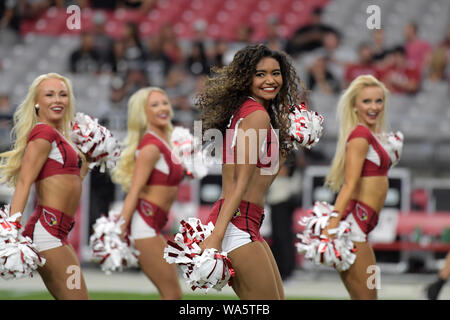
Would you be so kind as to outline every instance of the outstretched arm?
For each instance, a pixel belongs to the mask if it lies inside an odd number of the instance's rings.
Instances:
[[[37,139],[29,142],[26,147],[22,161],[17,182],[11,203],[10,213],[13,214],[17,212],[23,212],[25,208],[31,187],[34,182],[37,178],[51,150],[51,143],[44,139]]]

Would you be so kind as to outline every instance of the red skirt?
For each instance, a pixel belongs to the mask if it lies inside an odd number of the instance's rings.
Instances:
[[[38,244],[39,240],[34,237],[36,236],[35,231],[36,223],[39,221],[42,226],[45,230],[47,232],[54,237],[60,240],[62,245],[68,245],[68,235],[70,231],[74,225],[74,218],[69,216],[58,210],[48,207],[38,205],[28,220],[22,233],[23,236],[27,236],[31,238],[35,242]]]
[[[373,209],[369,206],[361,202],[352,199],[349,203],[342,217],[342,221],[350,214],[352,214],[355,220],[358,224],[361,229],[366,235],[370,233],[376,226],[378,222],[378,213]]]
[[[251,241],[263,241],[263,238],[260,233],[260,228],[262,224],[264,217],[264,209],[252,203],[245,201],[241,201],[240,205],[234,214],[230,222],[232,224],[239,229],[247,233]],[[221,210],[224,200],[225,199],[219,199],[214,205],[209,215],[207,222],[211,221],[215,225]]]

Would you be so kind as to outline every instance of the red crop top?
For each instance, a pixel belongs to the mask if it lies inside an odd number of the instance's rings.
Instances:
[[[387,176],[391,163],[390,157],[376,137],[372,133],[366,126],[359,124],[355,128],[350,134],[347,140],[347,142],[354,138],[363,138],[367,140],[369,144],[369,149],[366,155],[361,175],[362,177],[367,176]]]
[[[162,156],[156,163],[154,169],[153,169],[147,182],[147,185],[155,185],[176,186],[183,180],[184,174],[184,170],[181,164],[176,162],[172,158],[172,152],[170,148],[164,140],[163,140],[154,133],[149,130],[143,137],[140,142],[137,149],[136,156],[141,149],[145,146],[151,144],[157,146]]]
[[[37,181],[53,175],[64,174],[80,175],[80,170],[82,162],[74,146],[67,141],[62,134],[48,124],[37,123],[30,133],[27,142],[38,139],[45,139],[51,143],[52,147],[47,159],[42,168],[37,178]]]
[[[239,109],[237,109],[231,118],[228,126],[223,144],[223,150],[222,157],[223,163],[237,163],[237,156],[235,152],[238,126],[240,122],[246,117],[257,110],[263,111],[267,113],[267,110],[259,103],[252,98],[249,97],[242,105]],[[278,162],[279,148],[278,136],[271,125],[271,130],[267,134],[266,139],[262,145],[262,149],[257,159],[257,168],[268,168],[273,165],[272,160],[276,163]],[[274,154],[271,153],[275,150]]]

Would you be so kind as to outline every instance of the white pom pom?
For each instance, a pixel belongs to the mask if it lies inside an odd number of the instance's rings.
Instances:
[[[380,139],[386,152],[388,153],[391,160],[391,167],[397,165],[400,160],[402,154],[404,137],[402,133],[399,130],[395,133],[391,132],[387,133],[385,133],[383,137]]]
[[[106,128],[98,124],[98,120],[82,113],[77,113],[71,123],[71,139],[85,156],[94,160],[90,165],[90,169],[96,166],[100,166],[100,171],[104,172],[105,168],[110,169],[114,167],[120,156],[120,144],[113,136],[111,132]]]
[[[339,271],[345,271],[353,264],[356,258],[356,248],[353,242],[350,238],[350,224],[346,221],[340,221],[338,228],[328,230],[329,235],[334,235],[334,238],[329,239],[321,234],[328,225],[329,220],[333,213],[333,206],[325,202],[316,202],[312,210],[309,211],[309,216],[302,218],[298,223],[305,227],[303,232],[296,235],[300,240],[296,245],[298,253],[306,255],[304,257],[317,265],[322,264],[326,266],[331,266],[335,268]]]
[[[214,228],[214,226],[211,222],[204,226],[198,218],[189,218],[188,221],[181,220],[179,231],[175,236],[173,241],[168,241],[168,245],[164,251],[164,259],[169,263],[176,263],[181,269],[184,277],[192,290],[199,288],[206,289],[206,293],[211,287],[219,291],[229,282],[230,278],[234,276],[234,271],[232,267],[231,262],[227,257],[226,252],[220,252],[215,249],[207,249],[202,252],[198,244],[209,236]]]
[[[181,165],[183,166],[187,173],[189,175],[197,179],[201,179],[207,175],[211,161],[206,157],[206,153],[202,151],[201,141],[199,141],[185,128],[177,126],[173,130],[171,136],[171,141],[174,147],[173,151]]]
[[[322,125],[323,121],[323,117],[316,112],[311,111],[306,109],[306,108],[303,104],[290,107],[292,110],[289,114],[289,119],[291,120],[290,133],[292,139],[302,146],[309,149],[318,143],[323,132],[323,128]],[[295,143],[294,145],[295,149],[296,147]]]
[[[310,215],[302,218],[299,224],[306,226],[305,231],[313,235],[318,237],[321,233],[324,228],[326,228],[330,216],[333,211],[334,207],[326,202],[315,202],[313,209],[309,211]]]
[[[191,288],[205,288],[207,292],[211,287],[219,291],[228,283],[233,271],[230,269],[231,263],[228,259],[225,253],[220,253],[215,249],[205,249],[201,255],[196,255],[193,259],[193,269],[188,282]]]
[[[40,256],[35,246],[29,237],[23,237],[20,231],[21,225],[17,220],[21,217],[21,213],[16,213],[9,217],[9,206],[5,206],[0,212],[0,277],[4,279],[15,279],[27,276],[32,276],[33,272],[40,266],[45,265],[45,259]]]
[[[109,274],[113,271],[123,271],[124,268],[129,267],[134,267],[138,265],[138,259],[139,251],[135,249],[131,240],[127,237],[123,240],[121,237],[121,226],[124,222],[124,219],[115,212],[111,211],[108,217],[103,216],[97,219],[93,227],[93,233],[90,238],[90,244],[89,244],[93,260],[101,264],[101,268],[105,273]]]

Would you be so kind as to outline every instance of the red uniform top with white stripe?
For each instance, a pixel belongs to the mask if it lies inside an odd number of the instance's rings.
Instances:
[[[369,144],[369,149],[366,155],[361,175],[362,177],[367,176],[387,176],[390,167],[391,161],[389,155],[382,146],[378,140],[366,126],[358,124],[348,137],[347,142],[354,138],[363,138],[367,140]]]
[[[246,117],[252,113],[259,110],[263,111],[267,114],[267,110],[259,103],[252,98],[249,97],[242,105],[239,109],[237,109],[231,118],[229,123],[223,144],[223,150],[222,157],[223,163],[237,163],[237,155],[235,151],[238,127],[240,122]],[[279,144],[277,136],[272,126],[271,127],[270,133],[268,132],[261,151],[259,151],[257,162],[257,168],[268,168],[272,165],[271,161],[273,160],[278,161]],[[271,154],[273,150],[276,154]]]
[[[50,142],[52,146],[50,153],[37,178],[37,181],[54,175],[63,174],[67,174],[80,175],[80,170],[82,162],[74,146],[66,140],[64,136],[48,124],[37,123],[30,133],[27,142],[38,139],[44,139]]]
[[[141,149],[145,146],[151,144],[157,146],[161,154],[160,158],[156,163],[154,169],[153,169],[147,182],[147,185],[154,185],[177,186],[182,180],[184,176],[184,170],[180,162],[174,161],[176,159],[172,157],[172,152],[170,148],[167,143],[154,133],[150,131],[148,131],[141,140],[136,152],[136,156]]]

